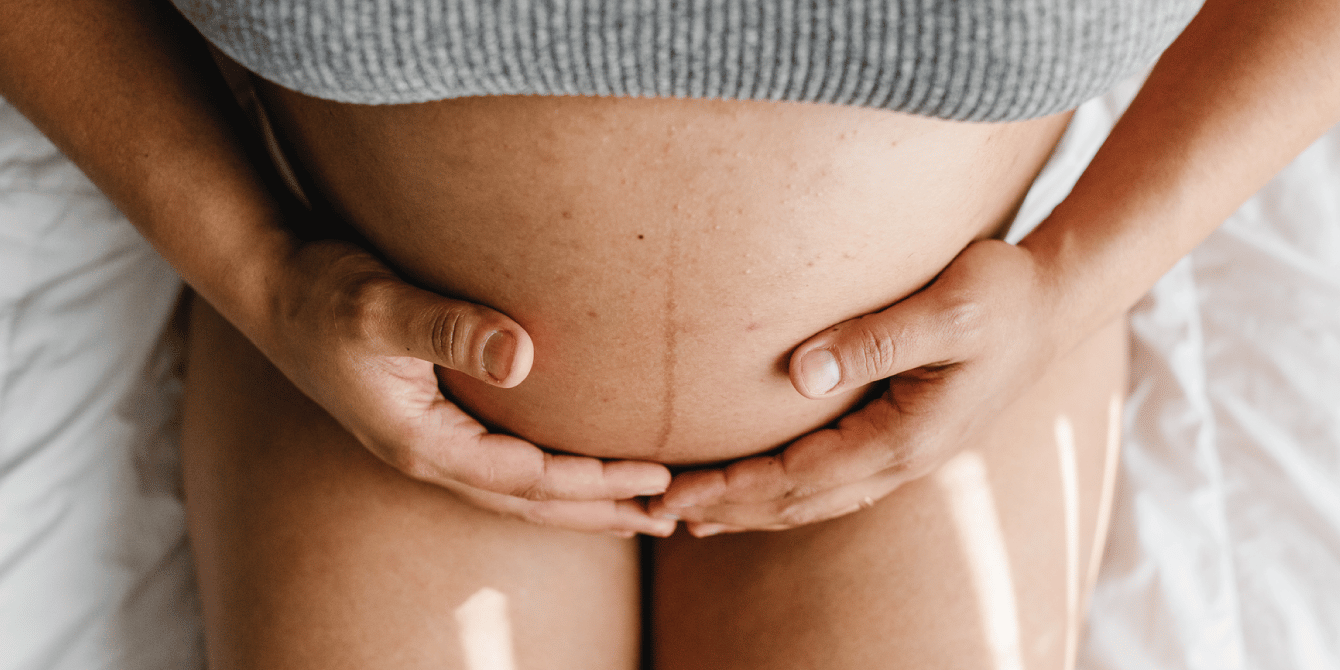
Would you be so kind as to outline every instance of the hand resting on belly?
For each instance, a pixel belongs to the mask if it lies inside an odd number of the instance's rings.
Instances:
[[[271,88],[267,97],[299,157],[329,200],[407,277],[432,290],[495,308],[525,327],[535,345],[531,375],[517,387],[503,390],[448,371],[442,385],[459,404],[488,425],[560,452],[685,464],[722,461],[768,450],[835,420],[861,399],[862,388],[817,400],[801,397],[787,377],[791,349],[830,325],[885,307],[929,282],[968,242],[995,234],[1012,214],[1064,127],[1064,116],[1001,126],[951,123],[869,110],[805,104],[649,99],[499,97],[380,107],[341,105]]]

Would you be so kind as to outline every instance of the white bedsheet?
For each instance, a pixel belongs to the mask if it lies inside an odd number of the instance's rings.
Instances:
[[[1321,140],[1162,281],[1132,314],[1133,375],[1122,476],[1107,558],[1093,602],[1080,667],[1122,669],[1340,668],[1340,205],[1340,136],[1339,129]],[[83,177],[15,111],[0,101],[0,670],[155,669],[204,667],[176,472],[174,342],[162,336],[180,285],[173,274]],[[1086,106],[1083,123],[1110,124],[1130,88]],[[1036,213],[1070,186],[1065,177],[1042,179],[1024,209]],[[1093,139],[1078,123],[1068,142]]]
[[[180,288],[180,281],[96,189],[12,108],[0,100],[0,668],[30,670],[155,669],[204,667],[175,462],[177,452],[172,422],[179,390],[171,372],[172,348],[160,338]]]
[[[1231,670],[1257,668],[1340,669],[1340,128],[1336,128],[1306,151],[1157,284],[1132,313],[1133,363],[1122,476],[1109,548],[1095,597],[1083,668]]]

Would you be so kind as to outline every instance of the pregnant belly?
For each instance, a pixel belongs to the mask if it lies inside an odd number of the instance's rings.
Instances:
[[[1065,115],[1009,125],[957,124],[870,110],[793,103],[542,97],[495,97],[378,107],[337,104],[270,87],[265,96],[284,133],[324,196],[407,277],[434,291],[497,308],[525,327],[535,343],[535,361],[528,379],[513,389],[497,389],[452,372],[443,376],[445,392],[486,424],[558,451],[676,463],[713,462],[766,451],[836,419],[860,399],[860,391],[818,401],[801,397],[787,380],[787,358],[796,345],[829,325],[882,308],[923,286],[971,240],[995,234],[1007,222],[1065,126]]]

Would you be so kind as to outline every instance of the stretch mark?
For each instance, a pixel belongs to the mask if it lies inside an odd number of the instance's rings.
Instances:
[[[677,386],[678,331],[676,269],[680,261],[680,235],[678,229],[678,222],[672,216],[668,236],[667,262],[665,274],[665,290],[663,343],[664,351],[662,359],[663,375],[662,413],[660,430],[657,440],[657,452],[663,451],[669,443],[674,423]]]

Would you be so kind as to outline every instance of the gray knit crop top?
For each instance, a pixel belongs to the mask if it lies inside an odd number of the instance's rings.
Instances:
[[[1151,63],[1199,10],[1201,0],[174,0],[181,11],[216,46],[253,72],[282,86],[319,98],[366,104],[408,103],[468,96],[522,94],[683,97],[807,101],[881,108],[949,119],[999,121],[1031,118],[1070,109]]]

